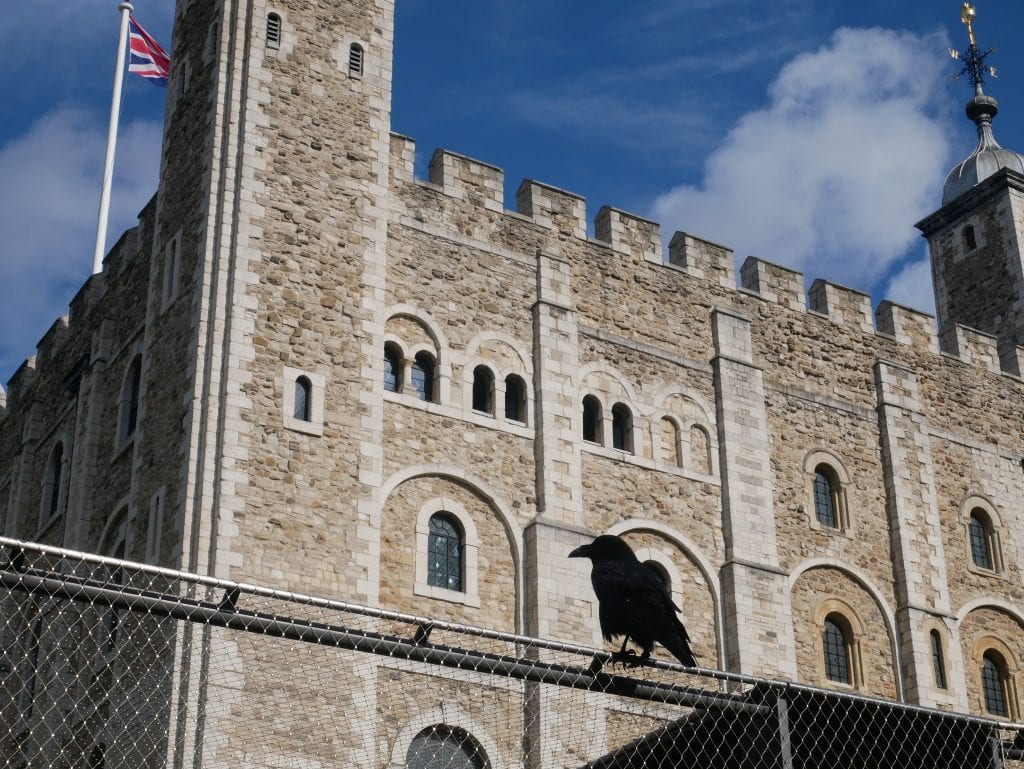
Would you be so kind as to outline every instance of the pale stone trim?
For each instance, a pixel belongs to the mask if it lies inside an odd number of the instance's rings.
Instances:
[[[438,705],[413,716],[400,731],[392,748],[390,761],[386,769],[405,769],[408,750],[414,738],[425,729],[435,725],[443,725],[462,729],[478,742],[485,753],[490,769],[505,769],[496,743],[482,725],[472,719],[456,702],[445,700]]]
[[[849,512],[847,489],[850,484],[850,475],[841,459],[832,451],[825,449],[813,449],[806,454],[803,464],[805,479],[805,509],[809,526],[813,530],[845,535],[849,536],[854,528]],[[814,494],[814,485],[816,468],[824,464],[833,473],[839,487],[833,490],[838,525],[835,529],[822,525],[817,519]]]
[[[993,635],[985,635],[978,639],[973,648],[971,658],[974,663],[971,675],[977,688],[979,699],[978,704],[979,712],[998,720],[1016,721],[1020,713],[1020,707],[1017,682],[1019,676],[1020,668],[1016,660],[1016,655],[1004,641]],[[988,712],[985,704],[984,687],[981,672],[984,654],[989,651],[995,651],[1002,659],[1006,667],[1006,678],[1003,682],[1004,696],[1008,713],[1004,716],[999,716]]]
[[[1001,518],[995,505],[986,497],[979,494],[973,493],[965,496],[959,507],[959,515],[961,526],[965,536],[966,560],[968,570],[974,573],[990,577],[1007,578],[1002,548],[1002,533],[1005,529]],[[986,533],[993,566],[990,570],[975,565],[970,542],[970,525],[971,515],[975,509],[980,509],[988,518],[989,528]]]
[[[815,632],[813,636],[814,649],[819,666],[817,680],[812,682],[820,686],[859,689],[863,688],[865,681],[861,648],[861,640],[865,635],[865,627],[855,609],[840,598],[828,598],[819,604],[814,614],[813,625]],[[844,636],[850,680],[849,684],[828,679],[825,667],[823,633],[824,621],[830,616],[840,616],[847,626],[848,638]]]
[[[977,609],[989,607],[998,610],[1011,616],[1015,621],[1024,626],[1024,612],[1018,607],[1002,599],[989,596],[984,596],[972,600],[964,604],[956,614],[956,619],[958,626],[962,625],[969,614]]]
[[[503,417],[504,404],[501,398],[501,406],[499,410],[499,388],[502,396],[504,395],[504,379],[495,365],[482,359],[467,361],[463,368],[462,386],[463,392],[463,407],[466,412],[489,417],[496,420]],[[474,389],[476,370],[481,367],[487,369],[492,376],[491,403],[492,410],[488,412],[473,408]]]
[[[526,379],[532,378],[532,362],[531,357],[514,337],[501,331],[488,331],[478,333],[467,343],[464,354],[467,360],[476,359],[478,355],[479,348],[484,342],[495,341],[502,342],[510,348],[519,359],[522,370],[526,372]],[[522,373],[518,371],[510,371],[504,373]]]
[[[322,436],[324,429],[324,419],[326,375],[299,369],[284,365],[282,374],[283,404],[283,426],[287,429],[315,436]],[[295,397],[295,391],[297,380],[301,377],[306,377],[311,384],[310,393],[310,421],[305,421],[294,417]]]
[[[577,389],[582,393],[586,382],[591,375],[596,374],[602,375],[622,388],[617,392],[612,387],[597,387],[596,392],[605,392],[608,398],[617,398],[634,404],[639,401],[635,388],[628,378],[611,365],[603,361],[597,361],[582,365],[576,375]],[[589,390],[595,391],[594,385],[590,385]]]
[[[479,539],[473,519],[461,504],[454,500],[441,497],[436,497],[423,504],[417,516],[416,526],[415,577],[413,594],[456,603],[460,603],[479,608],[481,604],[478,588],[478,561]],[[456,591],[429,585],[428,580],[429,532],[429,522],[435,513],[445,513],[456,519],[461,527],[463,536],[462,575],[464,582],[462,591]]]

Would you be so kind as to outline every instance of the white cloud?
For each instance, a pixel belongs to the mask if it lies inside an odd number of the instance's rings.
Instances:
[[[938,205],[940,184],[949,161],[949,147],[935,105],[942,80],[942,40],[886,30],[846,28],[836,32],[827,47],[797,57],[784,67],[770,89],[770,104],[743,117],[707,161],[701,186],[682,185],[656,198],[652,216],[661,222],[668,236],[677,228],[732,246],[740,259],[752,254],[808,272],[808,280],[821,276],[866,290],[883,277],[919,237],[912,224]]]
[[[36,122],[27,132],[0,147],[0,231],[5,232],[0,260],[5,272],[0,288],[0,381],[6,381],[24,358],[34,353],[33,346],[57,317],[67,312],[67,303],[91,272],[106,127],[86,112],[69,109],[55,109]],[[120,131],[107,244],[113,243],[124,229],[135,225],[139,211],[156,189],[161,135],[160,123],[140,121],[124,125]]]
[[[926,253],[924,257],[907,264],[890,278],[884,296],[891,301],[934,315],[934,295],[933,290],[930,258]]]

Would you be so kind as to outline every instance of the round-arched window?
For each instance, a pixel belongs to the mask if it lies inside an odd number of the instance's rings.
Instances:
[[[406,769],[490,769],[490,763],[480,744],[467,732],[460,728],[440,724],[423,729],[412,741],[406,754]]]

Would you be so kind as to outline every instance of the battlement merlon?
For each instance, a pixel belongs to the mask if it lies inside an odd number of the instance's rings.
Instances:
[[[630,256],[636,260],[662,264],[661,249],[661,228],[659,224],[648,219],[608,206],[603,206],[595,219],[595,239],[609,244],[614,251]]]
[[[960,360],[966,364],[980,366],[995,374],[1001,373],[1000,361],[997,349],[997,342],[996,337],[962,325],[957,324],[939,332],[939,343],[941,351]]]
[[[521,184],[516,195],[517,212],[532,219],[536,224],[555,229],[585,241],[587,236],[585,199],[580,195],[526,178]]]
[[[750,255],[744,262],[740,271],[741,287],[757,294],[764,299],[794,310],[806,310],[804,274],[800,272]]]
[[[55,321],[51,325],[45,334],[37,343],[36,348],[37,352],[35,358],[40,365],[45,364],[55,359],[58,352],[68,338],[69,326],[69,315],[62,315]]]
[[[410,183],[415,180],[415,152],[416,144],[415,139],[392,131],[390,135],[390,163],[392,180]]]
[[[934,354],[939,354],[939,347],[934,316],[884,299],[879,305],[875,315],[878,333],[894,337],[897,342],[927,350]]]
[[[7,382],[7,397],[9,401],[13,401],[26,389],[30,386],[34,379],[36,368],[36,360],[35,356],[31,356],[23,362]]]
[[[827,316],[831,322],[858,328],[864,333],[871,334],[875,332],[871,306],[871,298],[869,294],[817,278],[812,284],[809,293],[811,311]]]
[[[429,166],[429,182],[441,188],[444,194],[482,207],[486,210],[500,213],[504,211],[504,174],[501,168],[443,149],[437,149],[432,156]]]
[[[722,287],[735,290],[737,285],[735,271],[734,252],[730,248],[695,236],[685,232],[676,231],[669,244],[669,264],[680,268],[694,277],[716,282]]]

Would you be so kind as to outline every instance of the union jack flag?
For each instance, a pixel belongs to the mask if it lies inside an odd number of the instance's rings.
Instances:
[[[135,19],[131,17],[129,32],[129,47],[130,55],[128,71],[133,72],[147,79],[156,86],[166,87],[168,83],[169,57],[159,44],[137,23]]]

